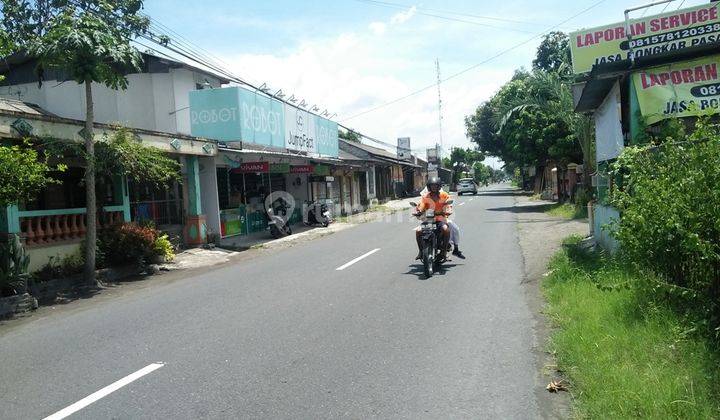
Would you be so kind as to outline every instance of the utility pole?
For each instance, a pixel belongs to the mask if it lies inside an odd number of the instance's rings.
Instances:
[[[440,150],[443,150],[442,121],[443,120],[442,113],[442,108],[441,89],[440,87],[441,83],[441,79],[439,59],[437,57],[436,60],[437,85],[438,91],[438,106],[439,128],[439,138]],[[437,157],[441,160],[441,156]]]

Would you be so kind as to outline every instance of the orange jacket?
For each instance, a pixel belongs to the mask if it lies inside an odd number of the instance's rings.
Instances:
[[[423,196],[417,208],[417,212],[422,212],[428,209],[434,209],[435,213],[440,213],[444,212],[447,205],[446,202],[449,200],[450,196],[447,192],[443,191],[439,191],[439,200],[435,201],[431,196],[431,193]],[[435,221],[447,221],[447,216],[436,216]],[[448,209],[447,213],[451,213],[450,209]]]

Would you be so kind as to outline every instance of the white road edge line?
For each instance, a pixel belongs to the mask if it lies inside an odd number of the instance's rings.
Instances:
[[[341,266],[337,268],[336,267],[336,271],[341,271],[350,266],[373,254],[380,250],[380,248],[376,248],[359,257],[356,258]]]
[[[111,384],[67,407],[43,419],[44,420],[60,420],[69,416],[108,395],[146,375],[164,366],[164,363],[153,363]]]

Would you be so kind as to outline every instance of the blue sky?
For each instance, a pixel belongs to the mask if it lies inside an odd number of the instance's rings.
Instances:
[[[397,137],[411,136],[413,148],[422,149],[438,141],[437,89],[431,89],[407,99],[357,118],[346,119],[373,106],[388,102],[435,82],[435,58],[440,60],[442,76],[447,76],[479,63],[506,49],[528,40],[598,2],[598,0],[482,1],[454,0],[413,2],[409,0],[383,0],[394,5],[381,5],[371,0],[299,1],[198,1],[146,0],[146,13],[219,58],[236,74],[255,83],[264,83],[338,114],[335,120],[393,144]],[[445,147],[470,145],[464,134],[464,116],[472,113],[479,103],[487,99],[520,67],[530,67],[539,37],[442,85],[443,107],[443,136]],[[565,31],[622,21],[624,8],[647,2],[605,0],[591,10],[560,26]],[[706,3],[701,0],[687,0],[682,7]],[[667,6],[669,11],[678,8],[683,2],[675,1]],[[665,6],[655,6],[647,14],[659,13]],[[491,20],[468,15],[486,16]]]

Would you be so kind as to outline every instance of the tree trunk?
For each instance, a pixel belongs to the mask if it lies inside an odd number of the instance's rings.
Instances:
[[[84,279],[87,285],[93,286],[97,284],[95,276],[96,261],[97,213],[95,171],[95,159],[93,135],[94,118],[94,114],[92,94],[92,82],[86,79],[85,83],[86,105],[85,137],[86,165],[85,178],[87,221],[86,226]]]

